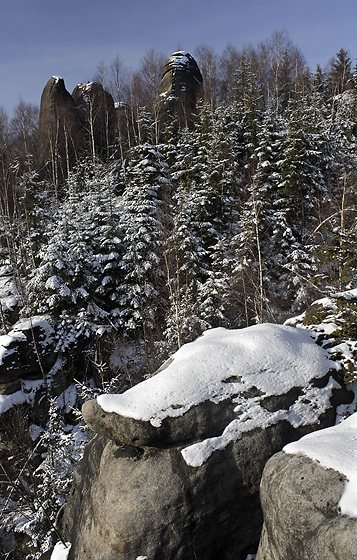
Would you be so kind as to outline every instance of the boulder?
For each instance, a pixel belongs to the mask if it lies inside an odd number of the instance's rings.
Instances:
[[[302,438],[300,445],[304,446],[304,441],[308,440],[315,451],[319,451],[321,439],[327,437],[325,441],[329,447],[328,460],[320,457],[323,464],[303,454],[289,454],[294,447],[286,446],[287,452],[280,452],[269,460],[264,470],[261,485],[261,500],[264,516],[264,525],[256,560],[308,560],[320,558],[326,560],[357,560],[357,445],[357,414],[355,414],[354,425],[347,438],[343,439],[343,428],[329,428]],[[348,472],[350,479],[336,468],[343,470],[349,462],[355,465],[355,472]],[[343,449],[342,454],[330,439],[335,432]],[[328,468],[329,461],[333,463],[340,454],[341,467]],[[351,505],[344,508],[344,503],[349,501],[348,492],[352,494],[352,512]]]
[[[129,560],[142,556],[154,560],[217,560],[244,560],[257,549],[262,525],[262,515],[259,503],[259,484],[264,466],[268,459],[288,443],[311,431],[334,424],[336,404],[351,401],[353,397],[338,381],[335,364],[328,359],[327,353],[316,345],[305,330],[276,325],[261,325],[237,331],[213,329],[192,343],[185,345],[155,375],[120,395],[103,395],[85,404],[83,410],[85,421],[97,434],[88,446],[76,472],[70,498],[58,517],[58,528],[64,539],[72,543],[68,560],[101,558],[105,560]]]
[[[188,53],[184,51],[177,51],[171,55],[164,67],[158,91],[159,95],[156,105],[160,120],[163,122],[167,120],[168,116],[176,117],[179,127],[191,127],[193,123],[197,100],[203,97],[203,78],[195,59]]]

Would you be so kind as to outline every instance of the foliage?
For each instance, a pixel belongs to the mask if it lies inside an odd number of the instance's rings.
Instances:
[[[220,326],[236,328],[264,321],[282,322],[293,313],[307,311],[289,323],[309,328],[342,366],[348,381],[356,379],[356,158],[357,109],[356,72],[352,75],[349,55],[341,49],[326,76],[319,68],[314,76],[308,72],[302,56],[282,32],[256,49],[248,48],[241,52],[228,47],[219,61],[207,47],[199,50],[209,82],[205,102],[198,102],[194,128],[180,130],[176,122],[168,122],[160,131],[153,101],[153,84],[157,83],[160,58],[153,51],[148,57],[144,81],[137,75],[127,84],[119,59],[109,69],[117,100],[123,103],[117,145],[110,148],[119,159],[80,158],[61,185],[51,183],[36,166],[34,153],[36,112],[26,105],[20,106],[12,123],[0,110],[0,256],[3,274],[11,274],[18,303],[14,315],[50,314],[56,323],[57,352],[66,358],[64,376],[67,385],[75,377],[83,399],[103,391],[121,391],[154,371],[158,362],[208,328]],[[78,459],[82,444],[75,427],[68,425],[51,397],[40,437],[35,444],[25,434],[29,426],[22,411],[18,420],[19,432],[7,483],[11,496],[7,502],[8,528],[21,527],[33,540],[34,559],[50,545],[55,512],[65,499],[74,463]],[[4,304],[0,304],[2,332],[12,323]],[[311,305],[317,295],[334,295]],[[9,296],[0,284],[0,302]],[[15,515],[16,508],[23,513],[21,519]]]
[[[332,358],[338,362],[347,383],[357,381],[357,297],[356,290],[335,293],[332,297],[324,298],[315,302],[300,316],[294,319],[289,320],[288,324],[304,327],[312,330],[319,344],[328,349]]]

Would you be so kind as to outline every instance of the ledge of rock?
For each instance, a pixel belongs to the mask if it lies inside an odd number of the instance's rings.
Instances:
[[[264,525],[256,560],[308,560],[320,558],[326,560],[352,560],[357,558],[357,413],[340,425],[307,435],[299,441],[286,446],[286,452],[280,452],[269,460],[264,470],[261,485],[261,500],[264,517]],[[301,453],[307,453],[320,458],[319,462],[308,456]]]
[[[262,517],[259,501],[259,484],[264,466],[268,459],[287,444],[314,430],[334,424],[336,404],[352,401],[353,396],[337,381],[335,364],[329,360],[327,352],[315,344],[307,331],[279,325],[261,325],[235,331],[219,328],[208,331],[194,342],[184,346],[155,375],[120,395],[103,395],[83,406],[83,414],[91,429],[98,434],[88,446],[76,473],[72,493],[58,520],[58,527],[65,540],[72,543],[68,560],[96,559],[123,560],[146,556],[151,560],[194,560],[198,558],[208,560],[244,560],[257,549],[262,526]]]
[[[216,442],[209,447],[213,450],[239,438],[241,434],[257,427],[265,427],[286,419],[293,426],[315,424],[321,414],[330,409],[332,396],[336,405],[350,397],[336,380],[335,363],[329,360],[326,351],[315,344],[307,331],[279,325],[262,325],[234,331],[221,328],[208,330],[198,340],[182,347],[154,376],[120,395],[103,395],[83,406],[84,420],[93,431],[119,443],[140,446],[161,446],[191,442],[217,437]]]

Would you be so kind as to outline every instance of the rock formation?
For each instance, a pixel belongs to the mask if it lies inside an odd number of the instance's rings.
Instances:
[[[94,153],[106,157],[110,156],[110,149],[117,133],[117,114],[112,96],[104,89],[102,85],[96,82],[88,82],[76,86],[72,94],[76,107],[81,113],[82,126],[86,132],[86,138],[87,144]]]
[[[310,434],[310,444],[318,451],[322,435],[329,447],[328,452],[329,458],[325,466],[305,455],[280,452],[268,461],[264,471],[261,486],[261,501],[264,514],[264,526],[256,560],[310,560],[314,559],[333,560],[357,560],[357,506],[355,496],[351,490],[354,504],[354,516],[341,510],[342,498],[349,490],[345,475],[334,468],[328,468],[329,461],[341,460],[341,470],[352,460],[357,472],[357,459],[356,455],[357,413],[351,419],[333,428]],[[343,447],[343,454],[336,449],[333,441],[329,441],[334,432],[338,434],[349,421],[354,423],[353,429],[344,440],[343,436],[338,438]],[[356,474],[348,483],[356,485]],[[303,446],[306,438],[300,440]]]
[[[76,86],[72,95],[65,88],[64,79],[57,77],[51,77],[45,87],[41,99],[39,125],[39,160],[44,169],[48,168],[52,179],[56,185],[67,177],[69,171],[82,153],[89,153],[93,155],[108,156],[110,147],[115,137],[117,126],[117,115],[112,96],[98,83],[92,82]]]
[[[190,54],[184,51],[179,51],[172,54],[166,63],[164,67],[161,80],[158,91],[159,97],[156,104],[156,108],[159,115],[159,119],[163,122],[167,119],[168,115],[175,116],[179,127],[191,127],[193,123],[195,110],[197,101],[203,94],[203,78],[196,62]]]
[[[41,165],[48,167],[53,181],[57,183],[66,177],[76,158],[76,154],[83,150],[85,138],[84,131],[79,112],[76,107],[75,102],[70,93],[66,90],[63,78],[54,76],[49,79],[42,93],[39,120],[39,160]]]
[[[73,488],[68,502],[58,517],[58,528],[63,538],[71,543],[68,560],[96,559],[125,560],[146,557],[150,560],[218,560],[243,560],[257,549],[262,523],[258,488],[266,460],[288,443],[307,433],[334,424],[336,404],[352,401],[351,394],[338,383],[335,364],[327,359],[327,353],[316,345],[305,330],[275,325],[260,325],[237,331],[213,329],[192,343],[185,345],[152,377],[120,395],[103,395],[85,404],[82,410],[85,420],[96,435],[89,445],[75,475]]]
[[[1,326],[3,330],[9,330],[10,325],[14,324],[19,319],[19,304],[21,300],[13,273],[13,268],[9,265],[0,266],[0,308]],[[6,259],[5,250],[2,255],[0,249],[0,258],[3,257]]]

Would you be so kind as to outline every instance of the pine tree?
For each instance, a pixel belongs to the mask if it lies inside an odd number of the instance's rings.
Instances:
[[[341,48],[334,58],[332,64],[330,76],[331,86],[333,96],[338,95],[351,88],[352,86],[351,59],[348,52],[345,49]]]
[[[113,270],[113,266],[121,251],[121,233],[119,229],[119,214],[118,199],[114,192],[117,180],[115,169],[105,166],[95,166],[86,161],[71,174],[67,183],[67,194],[62,203],[57,205],[52,220],[48,223],[44,238],[44,242],[38,254],[38,264],[32,273],[28,288],[28,302],[32,312],[43,313],[51,312],[57,317],[64,313],[73,316],[81,316],[93,321],[106,322],[106,317],[115,299],[119,278]]]
[[[170,189],[170,183],[166,167],[156,145],[149,144],[141,144],[132,150],[130,159],[126,172],[126,187],[122,200],[122,211],[121,226],[124,232],[123,242],[124,252],[119,265],[123,274],[123,281],[118,290],[119,303],[118,312],[118,320],[121,327],[127,335],[147,338],[149,334],[160,329],[163,296],[162,289],[164,285],[163,274],[163,247],[168,218],[165,207]]]

